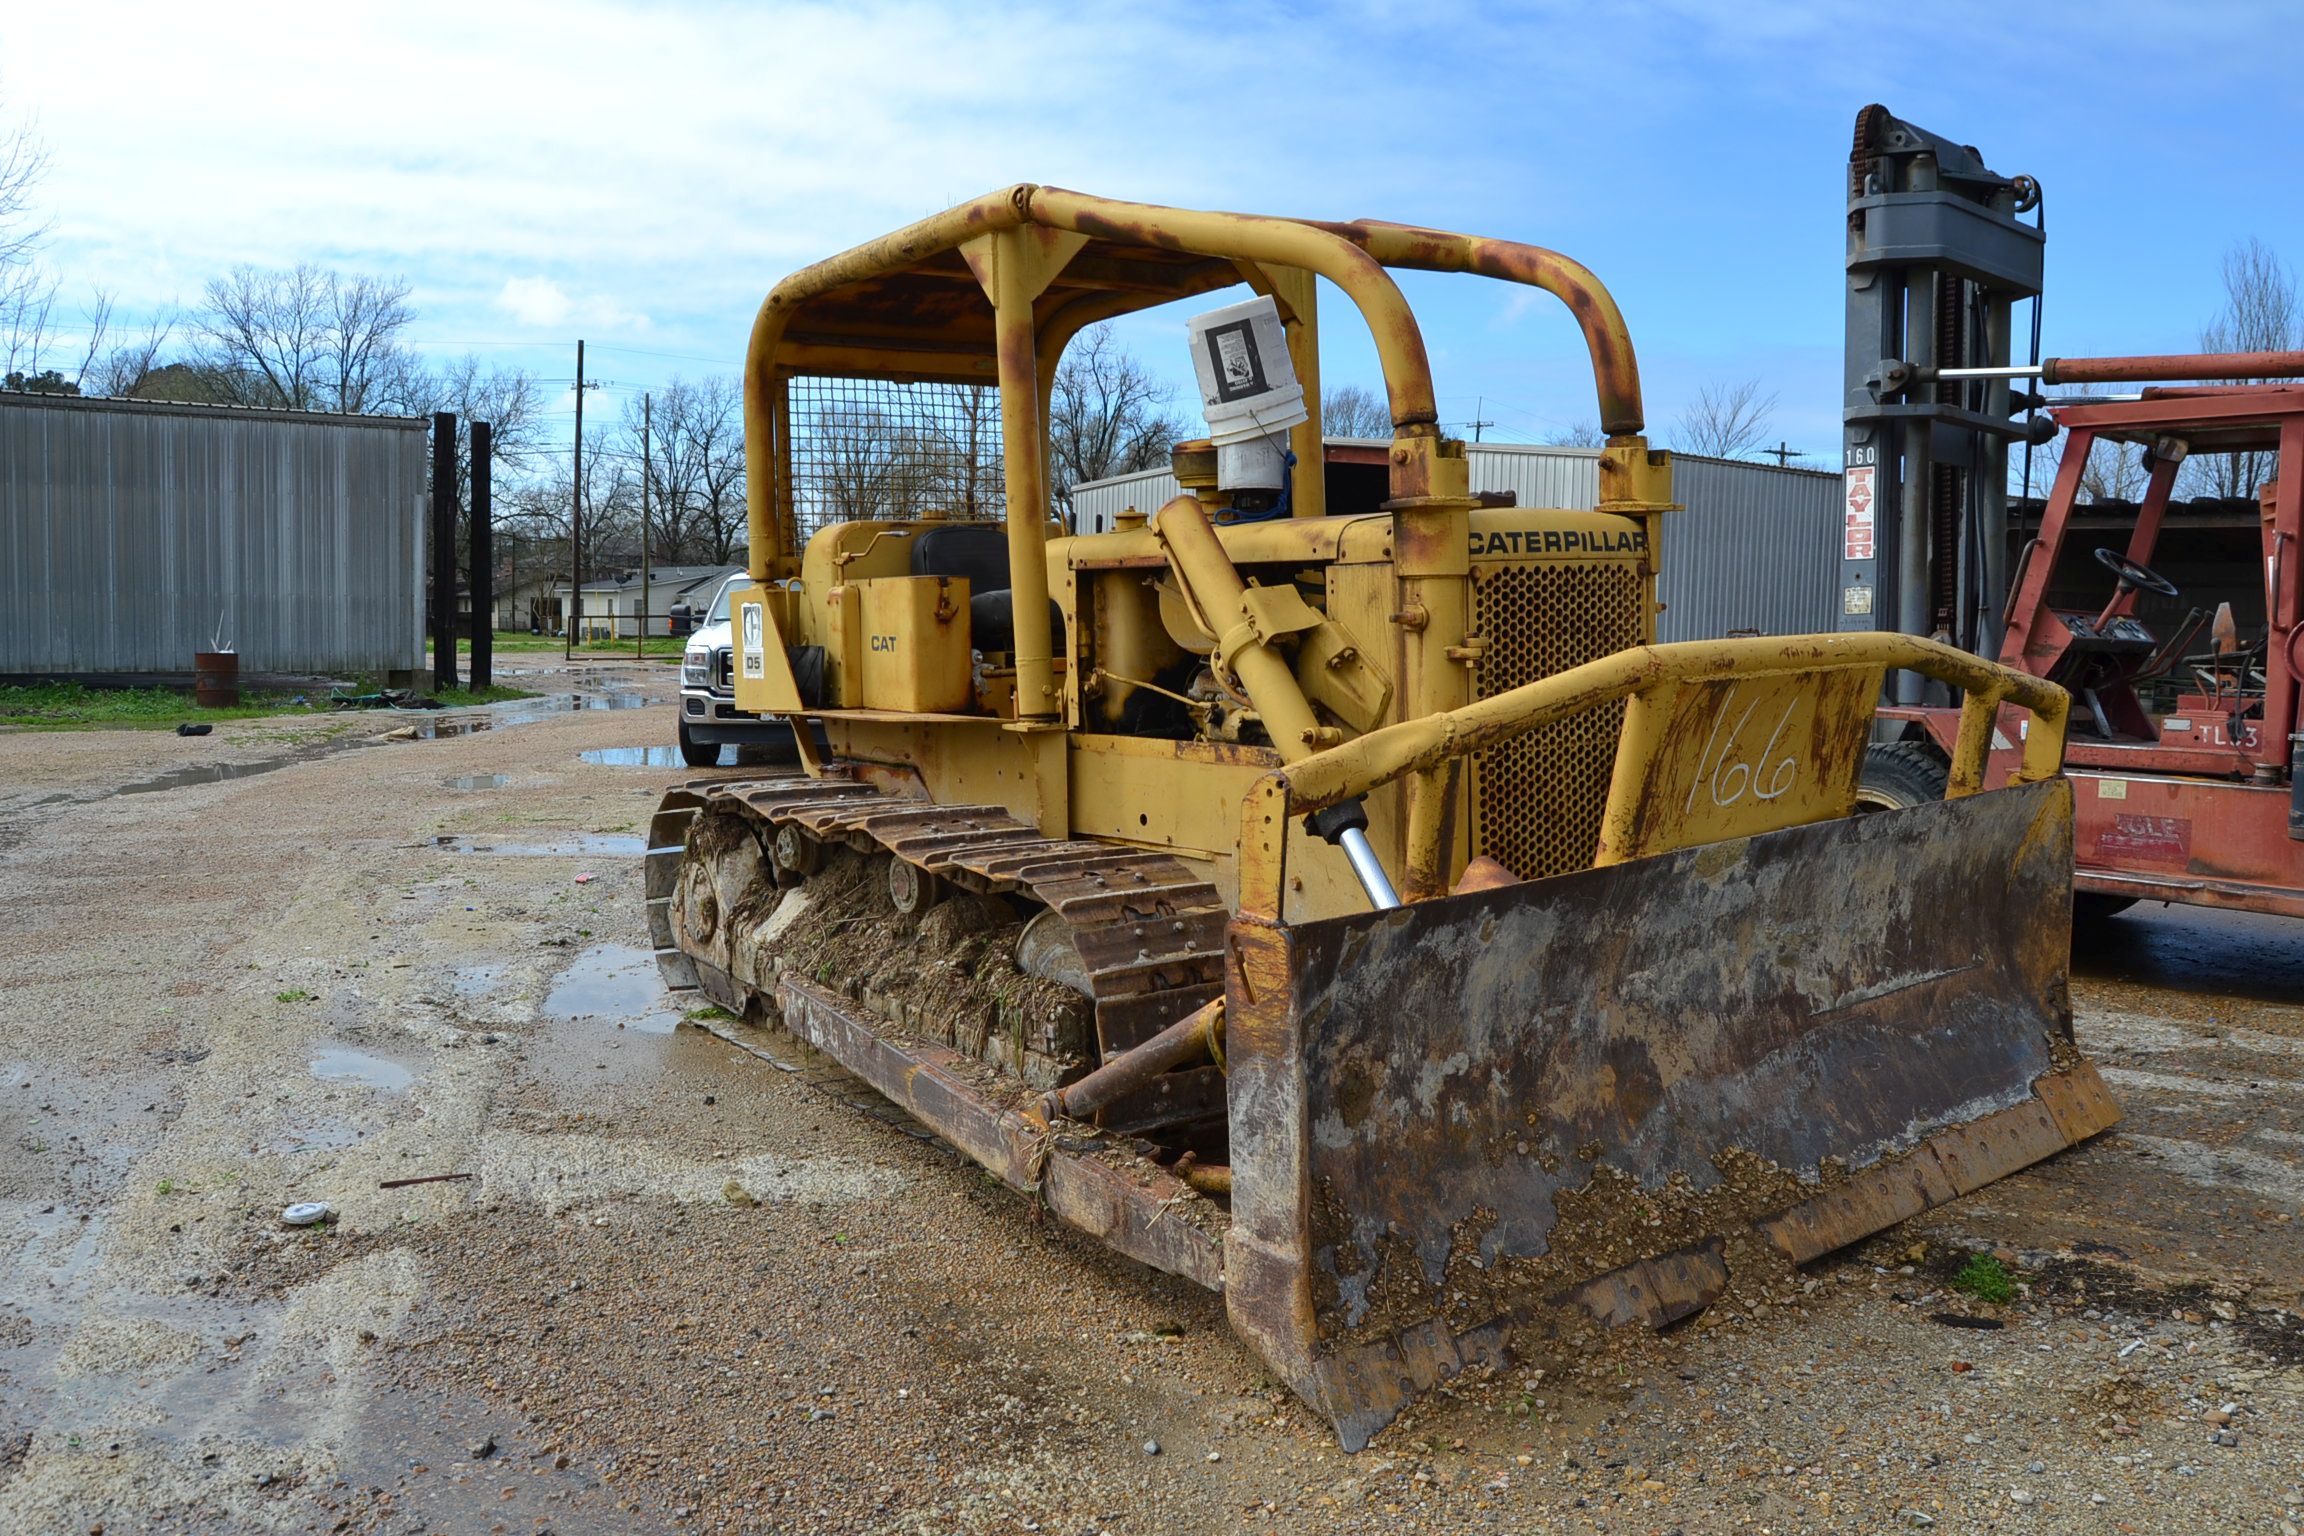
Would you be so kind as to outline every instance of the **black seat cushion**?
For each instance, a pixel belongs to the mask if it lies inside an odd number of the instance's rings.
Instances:
[[[910,554],[910,574],[915,575],[966,579],[972,596],[1007,589],[1010,585],[1008,550],[1004,525],[985,523],[962,523],[929,529],[916,536]]]
[[[974,649],[981,652],[1013,652],[1015,644],[1012,593],[1008,588],[995,591],[972,594],[970,602],[971,642]],[[1061,606],[1052,598],[1049,602],[1050,634],[1056,654],[1063,655],[1065,647]]]

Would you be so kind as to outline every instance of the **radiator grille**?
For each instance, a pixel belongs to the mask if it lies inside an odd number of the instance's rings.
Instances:
[[[1623,717],[1619,704],[1550,724],[1473,759],[1474,851],[1486,853],[1526,880],[1587,868],[1594,854]],[[1549,565],[1474,565],[1475,631],[1487,639],[1475,682],[1479,697],[1487,697],[1643,642],[1645,585],[1636,565],[1578,563]]]

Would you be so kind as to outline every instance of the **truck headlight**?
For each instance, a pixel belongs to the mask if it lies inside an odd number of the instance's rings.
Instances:
[[[711,680],[711,657],[709,649],[698,648],[684,650],[681,667],[681,679],[683,686],[709,687]]]

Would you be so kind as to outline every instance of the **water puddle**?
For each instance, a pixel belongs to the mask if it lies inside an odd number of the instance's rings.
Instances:
[[[453,972],[450,979],[451,992],[460,1000],[471,1002],[495,990],[506,974],[506,966],[499,964],[482,964],[460,968]]]
[[[593,765],[655,768],[684,766],[678,747],[669,745],[658,746],[603,748],[587,750],[579,754],[580,760]]]
[[[479,842],[463,835],[443,835],[435,838],[435,846],[448,852],[501,855],[521,857],[586,857],[590,858],[639,857],[645,852],[645,839],[637,835],[588,833],[550,842]]]
[[[314,1049],[310,1064],[313,1075],[324,1080],[349,1080],[383,1092],[399,1093],[408,1091],[414,1081],[414,1073],[403,1065],[344,1045],[324,1042]]]
[[[476,773],[447,777],[442,782],[450,789],[462,791],[473,791],[498,789],[510,786],[511,776],[500,773]]]
[[[543,1004],[542,1014],[553,1021],[590,1023],[660,1035],[673,1033],[681,1021],[681,1013],[666,992],[650,950],[618,945],[600,945],[585,950],[557,976]]]
[[[653,702],[644,694],[625,691],[611,691],[546,695],[490,706],[459,710],[380,712],[397,722],[389,733],[395,739],[433,740],[507,729],[575,712],[645,708]]]
[[[215,783],[273,772],[298,762],[308,760],[306,756],[284,756],[236,763],[193,764],[170,770],[154,777],[117,787],[106,792],[111,795],[130,795],[163,792],[193,785]]]

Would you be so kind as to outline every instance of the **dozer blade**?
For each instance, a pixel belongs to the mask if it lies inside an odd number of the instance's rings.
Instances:
[[[2118,1116],[2094,1070],[2071,1049],[2068,995],[2070,786],[2058,779],[1898,812],[1807,825],[1395,910],[1284,926],[1236,921],[1231,936],[1228,1041],[1234,1224],[1227,1241],[1226,1301],[1234,1322],[1356,1450],[1414,1394],[1471,1362],[1501,1363],[1511,1333],[1565,1307],[1661,1326],[1713,1300],[1740,1263],[1803,1262],[2098,1133]]]

